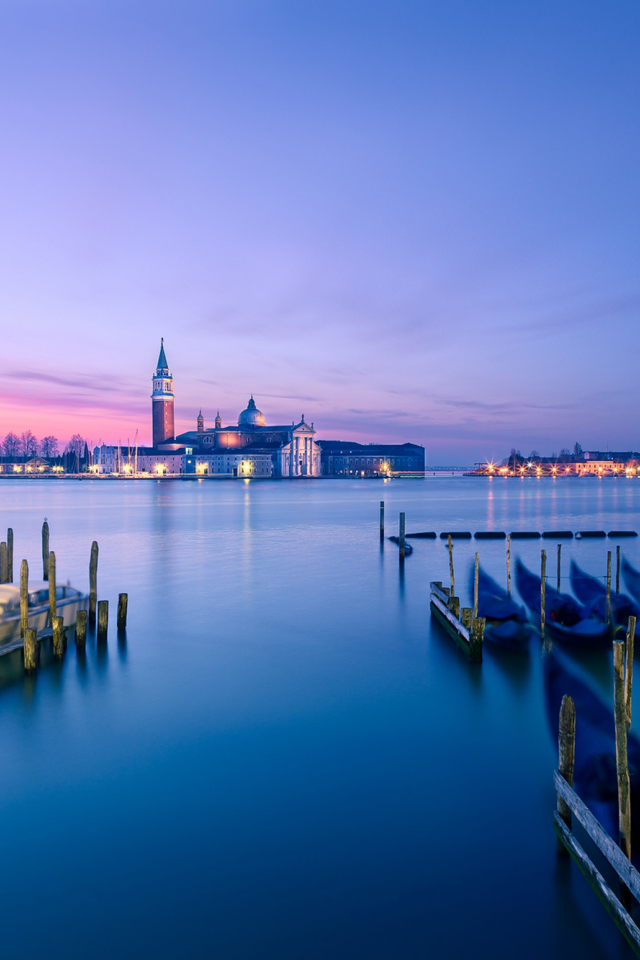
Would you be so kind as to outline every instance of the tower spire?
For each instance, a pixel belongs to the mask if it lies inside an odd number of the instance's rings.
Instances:
[[[157,367],[157,374],[162,376],[162,372],[166,372],[167,376],[169,372],[168,365],[164,348],[164,340],[165,339],[161,338],[161,344]]]

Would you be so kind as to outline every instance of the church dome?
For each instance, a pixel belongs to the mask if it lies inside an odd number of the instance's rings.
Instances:
[[[238,420],[238,426],[266,426],[266,419],[264,415],[256,406],[256,405],[252,395],[246,409],[240,413]]]

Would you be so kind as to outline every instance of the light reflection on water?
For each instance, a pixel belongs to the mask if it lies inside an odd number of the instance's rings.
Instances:
[[[396,547],[378,540],[378,501],[386,499],[387,534],[397,532],[398,513],[405,510],[408,530],[639,528],[640,485],[625,480],[522,481],[430,478],[424,482],[87,483],[3,481],[1,527],[15,528],[16,569],[24,555],[38,571],[41,521],[47,515],[61,578],[86,586],[91,539],[100,543],[99,595],[110,600],[113,623],[118,591],[129,591],[128,634],[98,648],[92,635],[81,660],[71,644],[64,665],[48,663],[35,678],[22,676],[20,663],[0,667],[0,799],[5,826],[1,843],[4,956],[306,958],[513,957],[628,957],[611,922],[576,869],[556,859],[552,822],[554,749],[545,723],[538,647],[522,658],[488,651],[481,668],[471,667],[428,615],[428,580],[449,578],[446,543],[413,540],[414,553],[400,569]],[[505,580],[505,542],[455,542],[457,590],[468,604],[468,572],[476,548],[490,574]],[[612,541],[563,543],[564,573],[572,555],[593,574],[603,575]],[[542,546],[548,551],[550,579],[555,583],[555,542],[514,542],[511,549],[537,570]],[[593,654],[580,658],[606,689],[609,665]],[[624,553],[639,566],[637,541],[621,541]]]

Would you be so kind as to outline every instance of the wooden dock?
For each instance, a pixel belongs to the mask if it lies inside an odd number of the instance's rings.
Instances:
[[[482,654],[485,620],[481,618],[473,618],[473,612],[471,608],[460,608],[459,598],[450,595],[449,587],[444,589],[441,582],[430,582],[430,608],[432,613],[447,632],[455,641],[459,647],[468,657],[470,661],[478,663],[482,661]]]

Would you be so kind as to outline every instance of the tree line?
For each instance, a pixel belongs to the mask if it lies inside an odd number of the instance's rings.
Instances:
[[[1,446],[4,457],[8,460],[22,459],[27,460],[39,455],[45,459],[52,460],[73,455],[78,464],[89,459],[88,441],[79,434],[74,434],[63,450],[62,456],[59,452],[59,440],[54,436],[50,435],[38,440],[30,429],[19,435],[10,431],[5,437]]]

